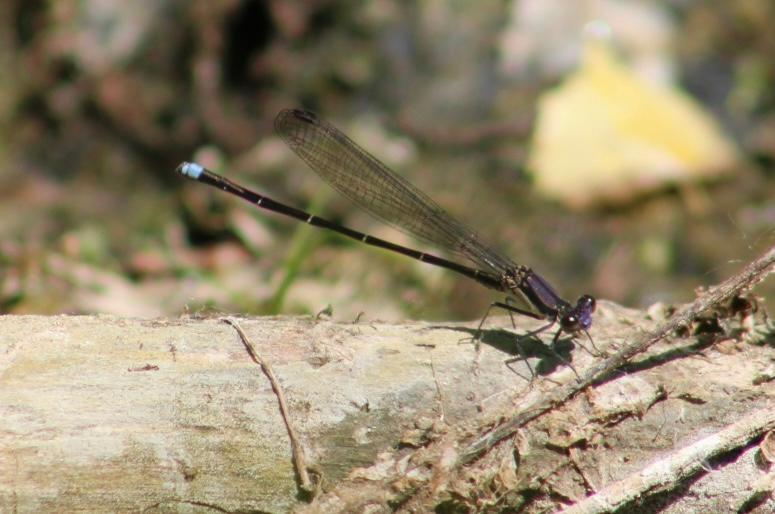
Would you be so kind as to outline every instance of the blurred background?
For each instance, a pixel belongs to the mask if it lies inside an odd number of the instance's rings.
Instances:
[[[376,221],[333,192],[273,135],[272,118],[284,107],[305,107],[329,120],[516,261],[533,267],[572,301],[583,292],[635,307],[691,301],[697,288],[723,281],[775,242],[775,4],[770,0],[577,1],[543,0],[458,2],[230,0],[123,2],[115,0],[5,0],[0,8],[0,313],[109,313],[143,317],[207,311],[264,314],[316,313],[329,307],[336,319],[478,319],[496,295],[469,280],[272,215],[173,173],[180,161],[193,159],[274,198],[394,242],[433,250]],[[770,279],[756,289],[772,312],[775,285]]]

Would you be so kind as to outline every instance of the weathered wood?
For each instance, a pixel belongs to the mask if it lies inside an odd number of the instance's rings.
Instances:
[[[447,500],[478,508],[525,504],[531,511],[571,503],[646,466],[649,462],[716,432],[754,410],[773,409],[773,382],[755,380],[772,367],[772,348],[739,342],[677,339],[652,346],[634,365],[539,418],[465,467],[446,473],[444,463],[456,461],[461,450],[484,430],[564,385],[577,383],[575,374],[536,343],[524,345],[533,367],[542,373],[530,386],[523,362],[503,363],[516,354],[510,333],[493,327],[511,325],[507,317],[493,320],[480,351],[462,339],[471,337],[475,324],[438,323],[388,324],[362,322],[357,324],[290,318],[239,320],[263,359],[272,365],[288,400],[291,418],[311,464],[323,477],[323,495],[310,505],[300,500],[288,437],[270,384],[248,355],[233,328],[215,319],[138,320],[109,317],[0,316],[0,512],[160,512],[211,509],[281,512],[296,509],[321,512],[373,509],[384,512],[401,505],[421,510]],[[753,484],[762,473],[753,463],[754,447],[707,464],[714,469],[675,492],[675,506],[704,493],[705,505],[741,505],[754,494],[740,484]],[[610,352],[627,342],[620,336],[657,325],[644,313],[602,302],[593,332],[597,346]],[[564,340],[560,349],[582,376],[598,359]],[[424,494],[407,497],[401,492],[420,488]],[[538,325],[519,319],[521,331]]]
[[[99,316],[0,316],[0,512],[76,511],[137,511],[157,505],[163,510],[184,508],[174,502],[201,502],[227,509],[289,510],[298,502],[287,434],[268,380],[251,360],[233,328],[217,320],[141,320]],[[464,341],[474,330],[452,322],[443,327],[426,324],[392,325],[375,323],[343,324],[305,319],[263,319],[239,321],[262,355],[275,369],[287,396],[293,422],[312,462],[322,470],[327,487],[337,483],[355,467],[370,465],[381,451],[394,447],[403,433],[419,420],[436,421],[443,412],[449,422],[474,417],[490,395],[525,387],[526,382],[502,363],[512,355],[484,344],[476,377],[472,372],[476,353],[473,345]],[[488,337],[506,348],[512,342],[507,333],[488,332]],[[560,374],[569,379],[573,373],[564,369]],[[529,372],[517,363],[515,369]]]

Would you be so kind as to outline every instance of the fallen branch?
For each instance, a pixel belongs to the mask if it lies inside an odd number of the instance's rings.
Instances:
[[[475,358],[473,347],[458,342],[475,330],[465,324],[350,324],[299,318],[238,320],[246,340],[261,341],[261,357],[249,344],[256,362],[271,362],[276,381],[284,386],[285,419],[292,419],[297,448],[304,446],[309,461],[299,464],[288,445],[289,431],[278,411],[278,396],[233,341],[234,330],[213,319],[142,320],[100,316],[4,316],[0,318],[0,506],[0,511],[140,511],[162,505],[201,505],[224,511],[286,511],[293,508],[315,512],[411,509],[426,513],[446,502],[459,502],[473,510],[497,510],[530,500],[529,510],[549,510],[583,500],[600,486],[625,478],[624,468],[597,469],[611,460],[628,463],[628,474],[684,442],[695,442],[697,430],[711,433],[751,412],[771,407],[775,382],[763,380],[772,364],[769,347],[730,338],[703,349],[706,358],[690,358],[691,350],[631,374],[613,374],[610,359],[600,363],[581,351],[568,354],[584,380],[581,385],[561,362],[553,372],[541,344],[524,348],[528,356],[541,358],[535,369],[551,376],[552,381],[539,379],[529,388],[504,362],[514,334],[487,329],[477,376],[470,371]],[[660,328],[643,313],[601,301],[595,327],[595,341],[603,350],[615,347],[630,327],[660,338],[701,311],[750,286],[770,271],[774,250],[740,276],[711,291]],[[300,469],[317,469],[326,474],[329,490],[307,505],[299,502]],[[678,336],[657,350],[692,349],[695,339]],[[649,335],[618,353],[633,355],[649,347]],[[757,470],[739,469],[731,479],[756,483]],[[514,411],[533,420],[520,428]],[[740,506],[744,499],[728,498]]]
[[[700,314],[748,290],[775,269],[775,247],[772,247],[737,274],[703,294],[693,303],[682,308],[666,322],[646,334],[635,337],[635,341],[625,346],[614,355],[589,367],[578,382],[569,382],[545,393],[533,401],[525,401],[524,395],[515,395],[515,403],[520,404],[519,413],[493,427],[485,426],[475,430],[480,435],[470,438],[470,429],[461,428],[422,451],[423,457],[415,456],[409,460],[418,463],[415,469],[427,468],[421,475],[429,478],[409,481],[402,478],[413,469],[397,465],[393,472],[382,476],[372,488],[345,483],[303,511],[308,512],[324,512],[357,510],[385,501],[387,488],[398,488],[396,492],[387,497],[400,502],[405,511],[423,511],[438,503],[438,499],[448,496],[447,486],[457,481],[463,481],[466,467],[504,441],[513,439],[521,427],[566,403],[580,392],[610,376],[628,360],[645,351],[678,329],[689,325]],[[462,445],[460,452],[449,450]],[[467,445],[463,441],[474,439]],[[489,423],[485,418],[480,423]]]
[[[714,434],[703,438],[692,445],[683,448],[653,463],[624,479],[609,484],[595,494],[562,511],[562,514],[596,514],[612,512],[629,504],[655,493],[674,487],[682,481],[705,469],[709,460],[744,446],[768,431],[775,429],[775,410],[768,408],[754,412],[741,420]]]
[[[513,435],[517,429],[533,419],[563,403],[587,387],[609,375],[634,356],[644,352],[655,344],[680,328],[688,326],[698,315],[740,294],[762,280],[775,269],[775,245],[758,258],[745,267],[741,272],[703,294],[692,303],[682,308],[666,322],[651,332],[635,338],[634,342],[627,345],[614,355],[590,367],[584,374],[578,384],[570,384],[558,388],[527,412],[520,413],[479,437],[462,451],[459,464],[463,465],[470,462],[502,440]]]

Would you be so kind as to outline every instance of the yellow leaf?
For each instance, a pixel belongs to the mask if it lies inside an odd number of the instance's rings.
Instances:
[[[536,188],[544,194],[575,207],[582,207],[599,202],[618,203],[626,201],[637,195],[663,186],[721,174],[730,170],[738,159],[734,145],[725,138],[717,124],[702,108],[685,93],[651,84],[637,76],[617,60],[609,46],[597,39],[587,42],[581,67],[558,88],[544,95],[539,103],[537,121],[531,145],[528,165],[534,174]]]

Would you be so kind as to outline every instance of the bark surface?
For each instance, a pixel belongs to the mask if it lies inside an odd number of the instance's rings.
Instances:
[[[284,394],[306,465],[320,487],[313,502],[300,486],[289,439],[271,383],[249,355],[234,327],[215,319],[139,320],[100,316],[69,317],[7,316],[0,318],[0,512],[188,512],[213,511],[306,512],[426,510],[442,507],[497,511],[511,506],[534,512],[570,507],[569,512],[602,512],[628,504],[648,512],[772,512],[772,473],[758,445],[775,425],[773,342],[759,324],[756,340],[732,318],[715,331],[660,341],[627,365],[590,384],[579,383],[574,371],[537,341],[523,343],[522,350],[538,377],[530,383],[530,370],[517,354],[509,318],[493,318],[478,349],[468,342],[477,324],[437,323],[392,324],[361,322],[357,324],[294,318],[237,319],[262,360],[271,365]],[[596,346],[611,355],[636,335],[654,330],[660,317],[602,302],[593,327]],[[563,339],[557,351],[582,375],[602,359],[589,354],[590,343],[581,339],[575,344]],[[540,408],[542,413],[495,439],[487,439],[517,414]],[[584,389],[546,408],[546,399],[565,387]],[[538,326],[521,319],[518,332]]]

